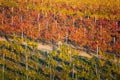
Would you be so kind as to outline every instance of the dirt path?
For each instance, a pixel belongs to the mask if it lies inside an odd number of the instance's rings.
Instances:
[[[1,38],[0,36],[0,41],[6,41],[5,38]]]
[[[49,52],[52,51],[52,46],[50,45],[39,43],[37,43],[38,47],[38,50],[47,51]],[[78,55],[86,57],[91,58],[91,55],[88,54],[84,51],[80,51],[80,54]],[[0,41],[6,41],[5,38],[0,37]]]
[[[40,43],[37,43],[38,47],[38,50],[46,51],[50,52],[48,51],[52,51],[52,46]]]
[[[84,51],[80,51],[80,54],[79,55],[84,57],[91,58],[92,56],[88,54]]]
[[[38,47],[38,50],[47,51],[52,51],[52,46],[40,43],[37,43]],[[0,41],[6,41],[6,39],[2,37],[0,37]]]

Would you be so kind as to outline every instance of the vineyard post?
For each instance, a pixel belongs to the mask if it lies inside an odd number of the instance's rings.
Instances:
[[[26,71],[28,71],[28,62],[27,49],[27,42],[25,40],[25,54],[26,64],[25,69],[26,67]],[[26,80],[28,80],[28,75],[26,73]]]
[[[51,58],[49,52],[47,50],[46,52],[48,60],[48,67],[50,71],[49,74],[49,79],[52,80],[52,74],[51,69],[50,58]]]
[[[23,30],[23,26],[22,28],[21,38],[23,42],[24,33]],[[21,14],[20,18],[21,24],[23,22],[23,18]]]
[[[100,75],[99,77],[97,66],[95,62],[95,65],[96,73],[98,80],[100,80]],[[98,55],[99,51],[99,48],[98,44],[99,42],[97,40],[97,59],[98,57],[99,53]]]
[[[11,8],[12,12],[12,17],[11,24],[13,27],[13,17],[14,7]]]
[[[100,32],[102,38],[102,24],[100,27]]]
[[[4,21],[4,20],[3,16],[2,19],[2,25]]]
[[[50,66],[50,80],[52,80],[52,75],[51,68],[51,64]]]
[[[4,76],[5,68],[5,53],[3,53],[3,80],[4,80]]]
[[[40,26],[41,26],[39,22],[40,17],[40,13],[38,13],[37,19],[38,27],[38,31],[40,31]]]
[[[74,65],[73,63],[72,75],[72,79],[74,79]]]
[[[96,62],[95,65],[96,73],[98,80],[100,80],[100,78],[97,67]]]
[[[79,80],[77,78],[77,71],[76,73],[75,80]]]
[[[99,52],[98,40],[97,43],[97,57]]]
[[[2,80],[4,80],[4,75],[5,69],[4,71],[5,67],[5,54],[3,52],[3,63],[2,72],[3,70]],[[2,24],[5,24],[3,23],[4,19],[4,18],[2,18]],[[4,14],[4,7],[3,9],[3,16]]]
[[[55,21],[56,25],[56,29],[58,27],[58,23],[56,19]]]
[[[73,18],[73,27],[75,27],[75,20]]]
[[[68,32],[66,32],[66,44],[68,44]]]
[[[25,52],[26,64],[26,71],[28,71],[28,62],[27,49],[27,41],[25,39],[25,44],[26,42],[25,47]],[[29,18],[29,10],[27,5],[28,18]],[[28,80],[28,75],[26,73],[26,80]],[[27,3],[27,0],[26,1]]]
[[[114,62],[117,68],[117,65],[119,67],[117,62],[116,51],[116,37],[115,37],[117,34],[117,27],[115,27],[115,35],[113,39],[114,47],[114,53],[115,51],[114,56]],[[118,24],[118,26],[119,26],[119,25]]]
[[[46,29],[48,29],[48,20],[46,23]]]
[[[21,36],[22,40],[23,42],[23,39],[24,35],[23,30]]]
[[[72,60],[71,49],[69,50],[70,62],[70,67],[72,63]]]
[[[37,20],[38,24],[39,23],[40,13],[38,13]]]
[[[117,63],[116,53],[115,51],[114,56],[114,62],[117,66],[116,61]],[[114,46],[116,43],[116,38],[115,37],[113,38]],[[115,46],[114,47],[114,52],[115,50]]]
[[[2,24],[4,24],[4,18],[2,16]],[[2,14],[4,15],[4,7],[3,10]]]
[[[86,37],[86,28],[84,26],[84,32],[83,30],[84,34],[84,37]]]

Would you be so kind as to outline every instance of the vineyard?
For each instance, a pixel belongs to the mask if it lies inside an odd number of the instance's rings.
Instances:
[[[0,80],[119,80],[120,78],[120,1],[118,0],[60,0],[23,0],[25,1],[19,0],[0,0]]]

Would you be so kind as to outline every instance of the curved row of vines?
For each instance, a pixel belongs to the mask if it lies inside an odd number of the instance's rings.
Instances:
[[[51,0],[35,0],[37,1],[29,0],[23,1],[15,0],[17,1],[11,0],[1,0],[0,3],[0,21],[1,19],[0,26],[0,35],[3,36],[11,36],[12,34],[16,34],[22,37],[27,37],[31,39],[42,41],[50,43],[56,43],[60,41],[64,43],[65,41],[76,46],[83,47],[87,47],[93,50],[95,50],[98,48],[103,51],[105,51],[113,53],[120,53],[120,14],[120,6],[119,8],[120,3],[119,0],[113,1],[115,0],[102,0],[98,1],[94,0],[93,1],[85,0],[86,1],[78,0],[68,0],[70,1],[62,0],[55,0],[57,1]]]
[[[27,39],[24,40],[26,40],[26,44],[21,44],[21,42],[19,42],[19,39],[14,39],[14,41],[9,42],[5,41],[1,41],[0,44],[0,78],[4,80],[44,80],[87,80],[118,80],[120,77],[120,56],[118,56],[115,58],[113,54],[106,54],[99,51],[99,55],[102,57],[95,57],[93,56],[89,58],[80,56],[81,53],[77,50],[73,49],[70,45],[64,45],[66,44],[61,45],[59,50],[55,50],[50,52],[43,52],[39,50],[34,46],[30,46],[36,44],[32,42]]]

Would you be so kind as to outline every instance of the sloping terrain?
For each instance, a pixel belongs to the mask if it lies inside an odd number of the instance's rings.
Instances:
[[[119,80],[120,78],[120,0],[0,0],[0,80]]]
[[[118,63],[118,62],[120,59],[120,57],[116,57],[116,61],[114,63],[114,59],[113,55],[108,54],[104,55],[102,55],[103,59],[98,58],[93,56],[94,57],[88,58],[90,57],[79,56],[83,54],[79,54],[81,53],[86,53],[81,51],[81,52],[76,50],[69,46],[69,47],[66,45],[62,45],[60,49],[61,50],[56,50],[48,52],[45,52],[40,50],[36,48],[34,48],[30,45],[24,45],[19,42],[14,41],[10,42],[4,41],[0,41],[0,78],[6,80],[37,80],[54,80],[76,80],[74,79],[81,80],[95,80],[102,79],[104,80],[109,79],[118,80],[120,77],[120,67]]]
[[[53,45],[40,43],[41,42],[36,42],[37,46],[37,49],[45,52],[49,52],[53,50]],[[78,51],[80,52],[80,56],[89,57],[91,56],[84,51]],[[2,37],[0,37],[0,41],[6,41],[6,39]],[[13,41],[12,39],[11,41]],[[57,46],[57,48],[58,48],[58,47]],[[92,53],[91,52],[91,54],[92,54]]]

